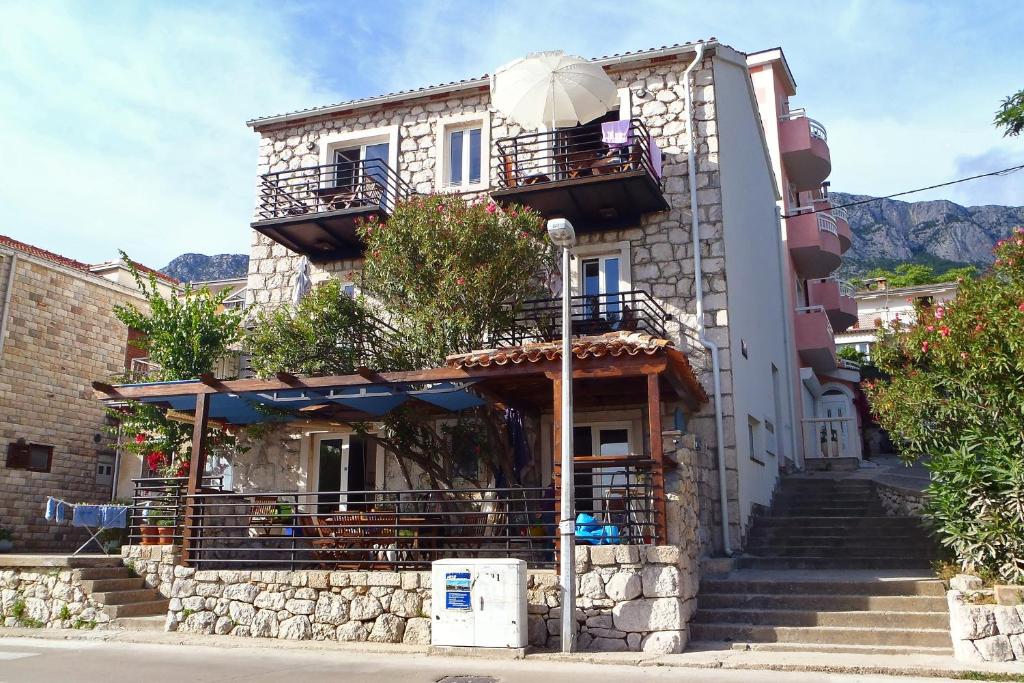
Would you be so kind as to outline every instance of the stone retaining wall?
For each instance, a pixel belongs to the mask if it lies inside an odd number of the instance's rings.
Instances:
[[[153,588],[159,591],[163,597],[169,598],[173,581],[175,566],[181,563],[181,551],[179,545],[131,545],[121,547],[122,563],[144,580],[146,587]]]
[[[875,481],[876,492],[887,515],[892,516],[922,516],[926,497],[925,492]]]
[[[991,662],[1024,661],[1024,605],[1009,606],[994,604],[974,604],[974,600],[985,599],[990,601],[994,591],[980,589],[981,581],[973,577],[958,576],[952,583],[955,588],[947,593],[950,616],[950,628],[955,657],[960,660],[972,662]]]
[[[109,619],[99,604],[93,601],[81,586],[80,570],[64,567],[17,567],[0,569],[0,625],[7,627],[27,626],[32,627],[89,629],[106,627]]]
[[[200,571],[175,565],[167,594],[171,597],[166,630],[280,639],[362,641],[389,643],[426,644],[430,643],[430,572],[344,571]],[[687,642],[687,625],[695,609],[696,571],[690,568],[687,556],[674,546],[581,546],[577,548],[579,647],[588,650],[680,652]],[[553,649],[560,645],[561,612],[558,578],[553,571],[534,571],[528,577],[529,644]],[[157,559],[134,557],[134,551],[127,551],[126,560],[147,568],[146,577],[156,577],[161,591],[168,586],[166,566]],[[154,572],[148,572],[151,562],[157,565]]]

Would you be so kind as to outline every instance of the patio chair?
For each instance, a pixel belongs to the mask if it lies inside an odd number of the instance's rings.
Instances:
[[[277,512],[278,500],[276,496],[257,496],[253,496],[253,502],[250,506],[249,510],[248,525],[248,535],[252,537],[265,536],[269,534],[269,529],[275,522]]]
[[[322,566],[347,566],[353,568],[358,567],[358,560],[353,558],[353,552],[363,547],[367,529],[362,515],[351,513],[325,516],[313,515],[308,516],[309,524],[315,531],[316,535],[311,542],[314,559]]]

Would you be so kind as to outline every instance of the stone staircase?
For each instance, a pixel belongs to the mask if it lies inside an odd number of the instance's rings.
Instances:
[[[156,590],[145,586],[143,579],[136,576],[127,568],[119,564],[115,566],[83,568],[79,570],[83,590],[90,594],[91,598],[103,606],[103,611],[110,617],[113,624],[132,630],[161,628],[170,602]]]
[[[691,627],[691,648],[728,648],[882,654],[948,654],[952,653],[944,586],[927,571],[937,551],[917,518],[886,517],[870,480],[792,477],[784,480],[769,513],[755,520],[745,554],[737,559],[735,570],[724,576],[701,581],[697,612]]]

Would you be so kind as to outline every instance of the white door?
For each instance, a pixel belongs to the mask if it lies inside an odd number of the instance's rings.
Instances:
[[[350,436],[346,434],[319,434],[314,437],[313,455],[316,459],[317,473],[316,489],[319,493],[318,504],[322,511],[326,508],[335,508],[342,511],[347,509],[348,497],[348,480],[350,460]]]
[[[632,440],[631,427],[627,422],[622,424],[578,425],[574,431],[574,450],[576,456],[623,456],[632,454]],[[587,472],[592,475],[587,488],[586,474],[576,476],[578,490],[583,478],[584,490],[581,511],[589,511],[584,509],[588,502],[593,512],[606,512],[612,508],[623,507],[615,504],[624,496],[627,482],[626,469],[620,466],[596,468]],[[589,502],[586,499],[586,488],[592,491]]]
[[[819,446],[822,451],[822,455],[826,457],[847,457],[858,455],[854,449],[854,421],[850,419],[852,415],[852,402],[845,394],[827,392],[818,400],[818,414],[820,419],[818,433]]]

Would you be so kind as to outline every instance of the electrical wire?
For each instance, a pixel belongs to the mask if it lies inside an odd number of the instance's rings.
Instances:
[[[827,212],[837,208],[846,208],[920,192],[948,186],[981,178],[995,176],[1004,176],[1024,169],[1024,164],[1004,169],[985,173],[942,183],[879,197],[873,197],[828,208],[816,209],[809,211],[804,211],[784,217],[786,218],[801,215],[823,212]]]

